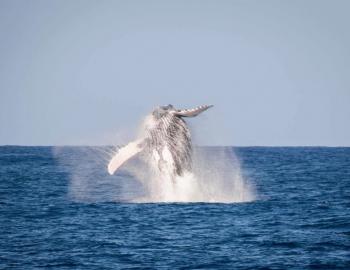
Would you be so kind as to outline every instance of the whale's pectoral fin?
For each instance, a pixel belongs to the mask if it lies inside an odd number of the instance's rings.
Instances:
[[[138,141],[131,142],[125,146],[119,149],[118,151],[110,161],[108,165],[108,172],[111,176],[114,172],[128,160],[143,150],[144,147],[143,140],[136,140]]]
[[[194,117],[201,113],[202,112],[214,106],[212,105],[204,105],[192,109],[178,110],[173,113],[176,115],[182,117]]]

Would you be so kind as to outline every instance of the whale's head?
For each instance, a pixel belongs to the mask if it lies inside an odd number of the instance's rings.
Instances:
[[[155,119],[157,120],[165,116],[170,113],[174,113],[176,111],[172,104],[171,106],[171,104],[164,106],[160,106],[153,110],[152,114]]]

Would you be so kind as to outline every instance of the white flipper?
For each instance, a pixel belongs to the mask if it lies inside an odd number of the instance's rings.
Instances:
[[[201,113],[202,112],[214,106],[212,105],[203,105],[192,109],[178,110],[174,112],[175,115],[183,117],[194,117]]]
[[[108,164],[108,174],[113,175],[116,170],[128,160],[143,150],[142,141],[143,140],[138,140],[133,142],[132,142],[121,148],[118,151]]]

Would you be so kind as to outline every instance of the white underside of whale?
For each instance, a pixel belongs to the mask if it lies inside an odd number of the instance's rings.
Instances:
[[[163,175],[167,175],[172,176],[175,166],[173,157],[168,147],[164,146],[159,152],[157,150],[153,149],[151,156],[150,165],[152,166],[153,170],[157,171],[163,174]]]

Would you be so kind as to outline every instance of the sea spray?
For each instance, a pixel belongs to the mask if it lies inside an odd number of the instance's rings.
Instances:
[[[66,159],[72,161],[70,168],[71,180],[69,187],[69,196],[75,200],[94,201],[160,202],[218,202],[227,203],[252,201],[255,197],[253,189],[247,180],[243,178],[239,162],[231,147],[192,147],[191,133],[183,117],[193,117],[206,110],[212,106],[201,106],[187,110],[177,110],[171,105],[158,107],[146,117],[140,127],[140,131],[136,140],[119,149],[108,147],[97,147],[79,148],[81,156],[71,159]]]
[[[69,174],[68,195],[73,201],[92,202],[104,202],[108,201],[141,203],[172,202],[213,202],[230,203],[251,201],[255,199],[255,191],[251,181],[243,177],[239,161],[231,147],[194,147],[193,156],[193,172],[178,176],[174,180],[169,177],[165,177],[148,165],[142,156],[135,158],[125,165],[114,175],[109,175],[106,171],[106,164],[115,151],[113,147],[55,147],[54,155],[64,171]]]
[[[134,202],[201,202],[224,203],[245,202],[255,200],[255,191],[253,186],[248,180],[244,179],[241,171],[239,162],[232,148],[230,147],[195,147],[193,155],[193,171],[185,173],[183,176],[177,176],[174,180],[168,175],[162,174],[151,166],[146,166],[140,167],[140,163],[149,164],[143,160],[126,165],[124,169],[140,182],[146,192],[141,198],[136,197],[131,200]]]

